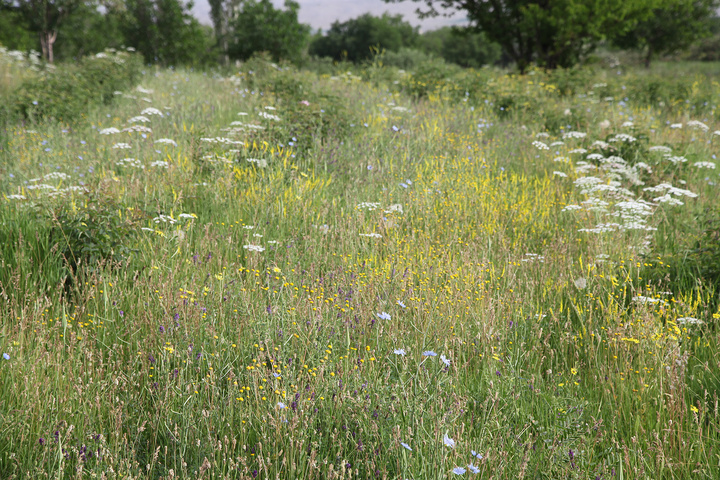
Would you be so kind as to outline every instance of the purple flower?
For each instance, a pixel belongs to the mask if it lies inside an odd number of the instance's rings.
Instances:
[[[44,438],[40,437],[38,441],[38,442],[40,445],[44,445],[45,443],[45,442]]]

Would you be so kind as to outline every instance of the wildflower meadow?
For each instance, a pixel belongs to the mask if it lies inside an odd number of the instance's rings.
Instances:
[[[720,301],[720,217],[717,157],[720,153],[720,92],[717,64],[659,64],[652,70],[602,66],[515,75],[499,69],[461,70],[433,63],[412,73],[374,62],[363,67],[335,64],[331,73],[314,73],[255,57],[237,68],[214,72],[142,67],[123,89],[70,110],[42,104],[27,90],[0,140],[0,478],[207,479],[716,479],[720,473]],[[0,66],[4,86],[38,79],[32,63],[4,52]]]

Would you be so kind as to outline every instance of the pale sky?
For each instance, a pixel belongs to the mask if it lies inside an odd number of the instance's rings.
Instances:
[[[386,12],[393,15],[402,14],[405,21],[415,26],[420,26],[421,31],[433,30],[446,25],[460,25],[464,23],[465,18],[462,12],[455,13],[452,17],[439,17],[420,20],[415,13],[418,6],[423,6],[424,2],[417,3],[409,0],[398,4],[389,4],[379,0],[296,0],[300,5],[298,16],[301,23],[309,24],[315,32],[318,28],[327,30],[334,21],[338,20],[342,22],[366,13],[379,16]],[[209,15],[210,8],[207,0],[195,0],[195,4],[192,10],[193,14],[204,24],[212,25]],[[285,0],[272,0],[277,7],[282,8]]]

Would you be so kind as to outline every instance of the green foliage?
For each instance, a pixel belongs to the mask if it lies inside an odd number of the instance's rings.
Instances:
[[[18,11],[13,5],[5,1],[0,1],[0,45],[12,50],[28,51],[32,49],[39,50],[40,46],[37,36],[31,32],[29,21],[23,16],[22,12]]]
[[[330,57],[336,60],[347,60],[353,62],[358,62],[370,59],[379,51],[398,51],[404,47],[412,47],[416,46],[419,36],[417,29],[404,21],[400,15],[393,16],[385,12],[380,18],[367,14],[342,22],[335,21],[326,34],[313,40],[309,48],[309,54],[321,57]]]
[[[309,39],[309,27],[298,22],[299,3],[291,0],[285,0],[285,10],[275,8],[270,0],[250,0],[242,2],[234,23],[228,48],[228,53],[232,59],[248,60],[253,54],[265,51],[276,61],[285,60],[298,63]]]
[[[93,103],[109,103],[114,97],[114,92],[132,87],[139,74],[141,63],[138,55],[125,52],[109,52],[83,58],[77,65],[62,65],[23,82],[11,96],[14,113],[22,118],[35,121],[51,118],[67,122],[75,119],[87,111],[88,106]]]
[[[0,298],[7,302],[9,298],[23,298],[28,295],[47,294],[64,283],[66,273],[63,268],[63,261],[60,251],[51,239],[52,225],[49,218],[39,207],[29,209],[7,208],[0,210]]]
[[[485,65],[494,64],[500,60],[501,47],[496,43],[488,41],[484,34],[467,29],[463,29],[448,27],[444,27],[439,29],[426,32],[420,36],[419,44],[423,51],[442,58],[447,62],[470,68],[479,68]]]
[[[648,67],[654,56],[674,53],[685,49],[698,40],[710,34],[710,19],[715,15],[720,4],[719,0],[663,0],[652,10],[652,14],[635,25],[632,29],[613,38],[613,42],[621,48],[645,51],[645,66]]]
[[[57,40],[54,46],[56,60],[63,61],[76,59],[112,48],[118,49],[125,45],[125,40],[120,29],[121,18],[116,9],[101,12],[96,4],[81,3],[75,11],[59,26]]]
[[[520,71],[524,72],[533,63],[548,69],[573,66],[584,59],[604,38],[612,38],[627,31],[637,20],[647,18],[659,0],[565,0],[549,2],[538,2],[534,0],[502,0],[490,2],[483,0],[423,0],[429,7],[427,14],[436,15],[435,4],[463,10],[472,24],[490,40],[499,44],[507,55],[515,62]],[[404,0],[384,0],[390,3]]]
[[[131,46],[143,55],[146,63],[156,63],[167,66],[178,66],[182,65],[195,66],[208,65],[216,60],[212,45],[216,42],[211,32],[201,26],[197,19],[191,14],[190,5],[184,3],[180,0],[126,0],[125,10],[117,14],[122,15],[120,26],[127,46]]]
[[[142,217],[134,210],[130,210],[114,200],[95,193],[91,193],[79,200],[80,205],[72,208],[62,207],[53,212],[53,227],[50,235],[52,244],[58,245],[58,251],[63,259],[70,275],[77,276],[81,268],[87,274],[105,266],[116,267],[129,260],[134,250],[133,239],[138,229],[138,220]]]

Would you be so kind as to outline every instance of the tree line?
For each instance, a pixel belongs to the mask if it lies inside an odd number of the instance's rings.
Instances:
[[[469,27],[441,29],[422,33],[399,16],[366,14],[344,22],[336,22],[325,32],[315,32],[298,21],[299,3],[288,0],[279,9],[269,0],[210,0],[212,27],[202,25],[191,14],[192,4],[179,0],[0,0],[0,44],[11,49],[40,51],[47,61],[68,60],[109,48],[132,47],[141,53],[148,64],[203,66],[246,59],[260,51],[268,52],[271,58],[299,63],[310,56],[327,57],[340,61],[363,62],[379,51],[417,50],[469,68],[501,62],[515,64],[522,73],[532,64],[545,68],[569,67],[583,61],[601,44],[642,51],[647,65],[656,56],[679,51],[699,42],[710,60],[720,40],[720,30],[717,15],[720,0],[417,0],[421,17],[456,11],[469,20]],[[391,4],[405,0],[384,0]]]

